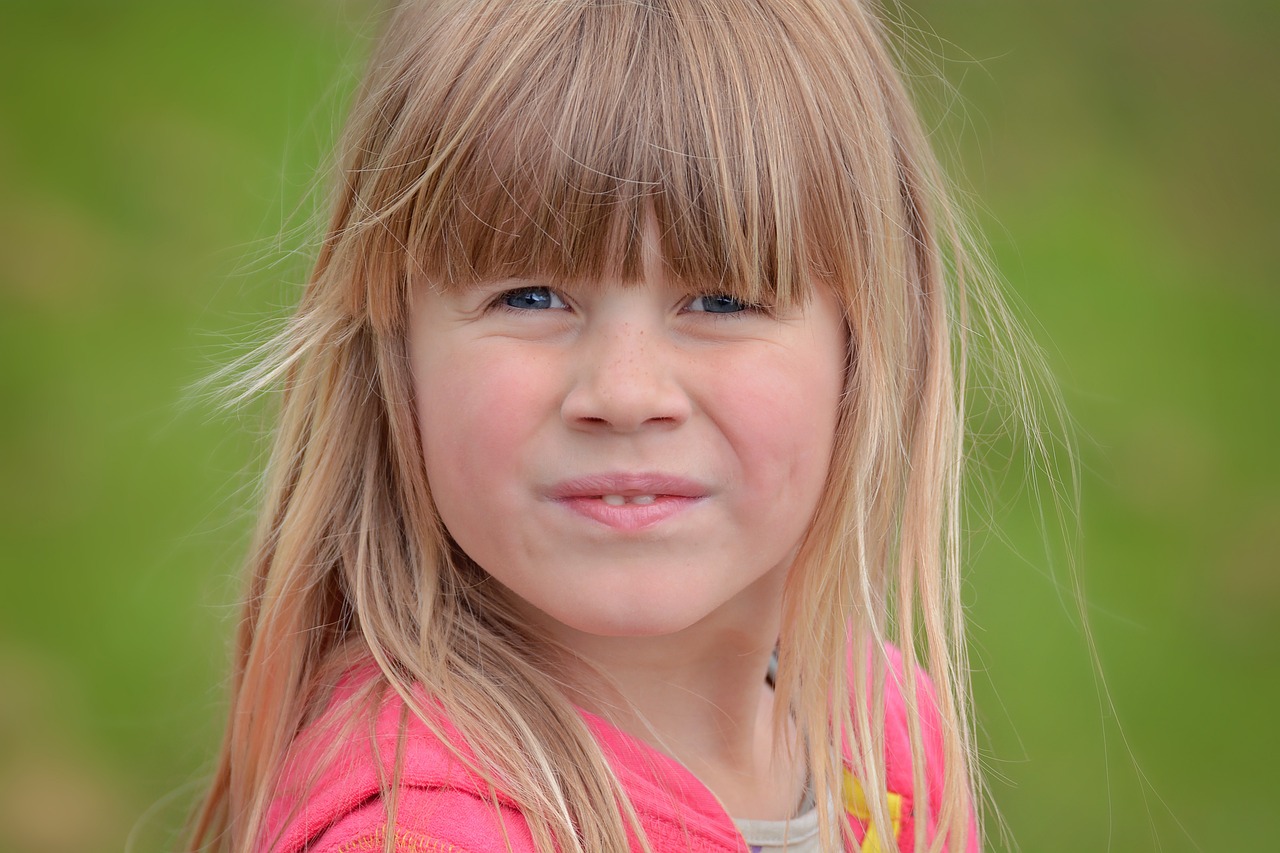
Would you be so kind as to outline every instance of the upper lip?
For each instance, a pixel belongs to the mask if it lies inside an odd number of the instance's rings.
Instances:
[[[633,496],[642,495],[663,495],[696,498],[705,496],[708,492],[707,487],[696,481],[682,476],[660,473],[642,472],[638,473],[616,472],[588,475],[564,480],[553,485],[546,493],[553,499],[613,495]]]

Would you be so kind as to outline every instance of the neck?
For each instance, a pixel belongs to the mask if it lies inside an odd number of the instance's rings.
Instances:
[[[804,761],[787,725],[781,729],[789,734],[785,748],[775,750],[776,707],[766,676],[779,631],[781,598],[769,595],[766,606],[730,607],[678,633],[651,637],[605,637],[557,632],[557,638],[579,658],[568,665],[579,686],[570,697],[578,704],[683,764],[715,794],[732,817],[781,820],[793,816],[805,783]]]

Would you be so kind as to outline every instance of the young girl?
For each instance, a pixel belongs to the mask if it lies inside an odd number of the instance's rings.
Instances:
[[[251,386],[283,385],[283,404],[236,656],[230,724],[212,788],[196,822],[192,850],[331,851],[972,851],[979,849],[957,561],[963,341],[968,260],[935,165],[874,16],[861,0],[413,0],[392,11],[353,110],[336,208],[300,309]]]

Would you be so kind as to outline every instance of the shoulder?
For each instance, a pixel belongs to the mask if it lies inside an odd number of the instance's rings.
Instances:
[[[527,826],[519,814],[504,806],[462,791],[406,785],[397,792],[393,849],[400,853],[532,853],[535,847]],[[385,850],[388,821],[386,801],[379,795],[343,815],[306,847],[316,853],[351,853]]]
[[[875,659],[879,654],[884,670],[884,688],[882,698],[884,714],[887,784],[891,791],[909,793],[914,787],[914,778],[910,730],[912,715],[918,715],[921,740],[927,771],[939,770],[943,752],[942,717],[938,705],[935,683],[924,670],[917,666],[908,670],[902,651],[896,645],[885,645],[882,654],[873,650],[859,661],[851,643],[846,662],[851,705],[859,701],[860,692],[856,688],[860,680],[866,687],[864,701],[871,701]]]
[[[535,849],[524,818],[467,766],[439,734],[414,715],[405,713],[406,704],[393,694],[366,705],[351,700],[362,680],[376,677],[371,672],[350,674],[338,688],[326,712],[302,734],[291,748],[266,820],[263,853],[349,853],[385,850],[389,804],[394,813],[395,850],[410,853],[529,853]],[[461,738],[449,737],[446,724],[445,738],[453,745]]]
[[[937,830],[939,808],[944,796],[947,765],[945,742],[945,720],[940,708],[937,688],[932,678],[919,666],[908,667],[901,650],[894,646],[887,646],[884,651],[885,683],[883,696],[884,724],[885,786],[895,833],[904,852],[913,849],[916,823],[925,821],[925,838],[933,838]],[[865,796],[856,780],[849,778],[846,799],[850,811],[859,817],[868,817]],[[963,845],[946,848],[955,851],[977,849],[976,827],[971,813],[966,841]],[[911,732],[913,718],[918,721],[920,762],[914,756]],[[855,667],[851,657],[850,678],[870,677],[871,666]],[[923,772],[919,791],[916,784],[916,770]],[[917,802],[920,793],[925,794],[925,803]]]
[[[362,705],[351,703],[350,676],[319,721],[308,728],[292,747],[278,791],[269,813],[262,853],[349,853],[386,850],[388,830],[394,834],[392,849],[406,853],[533,853],[535,847],[529,825],[515,801],[504,792],[492,790],[468,765],[465,742],[446,720],[433,719],[432,727],[406,709],[405,703],[394,693]],[[585,722],[623,785],[654,851],[739,851],[741,838],[714,796],[680,764],[583,711]]]
[[[921,668],[915,667],[908,671],[901,651],[895,646],[886,647],[885,712],[886,771],[890,788],[910,792],[914,787],[914,779],[910,729],[912,715],[918,716],[927,787],[933,800],[935,785],[940,796],[944,769],[943,724],[935,685],[931,677]]]

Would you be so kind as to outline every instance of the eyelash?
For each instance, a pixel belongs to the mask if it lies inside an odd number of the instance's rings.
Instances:
[[[541,286],[530,286],[507,290],[497,294],[490,304],[490,308],[513,313],[528,313],[532,311],[553,310],[557,307],[553,305],[546,309],[536,308],[518,308],[509,304],[507,300],[524,294],[543,293],[561,302],[561,307],[565,307],[565,299],[552,288]],[[743,315],[756,314],[772,315],[772,311],[768,306],[758,305],[742,301],[728,294],[711,293],[695,295],[690,298],[690,303],[708,299],[724,299],[731,300],[740,306],[740,310],[732,311],[688,311],[688,313],[704,314],[712,318],[721,319]]]

